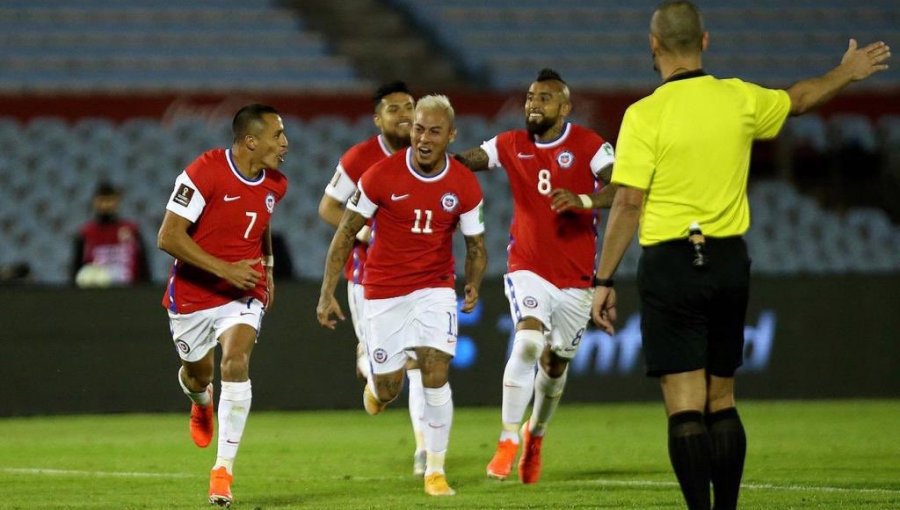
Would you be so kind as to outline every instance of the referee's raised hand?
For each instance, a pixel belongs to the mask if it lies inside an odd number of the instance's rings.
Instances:
[[[889,46],[882,41],[872,43],[862,48],[858,48],[858,44],[856,40],[851,38],[847,50],[843,56],[841,62],[841,66],[846,68],[850,74],[852,82],[864,79],[877,72],[887,70],[889,66],[885,62],[889,59],[891,55]]]

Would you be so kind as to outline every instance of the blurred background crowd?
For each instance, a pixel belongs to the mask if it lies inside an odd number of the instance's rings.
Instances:
[[[523,126],[524,91],[539,69],[550,66],[560,72],[573,91],[574,118],[614,142],[624,108],[657,86],[647,44],[648,20],[656,1],[508,0],[300,0],[171,2],[160,0],[2,0],[0,10],[0,281],[58,285],[75,283],[86,249],[81,238],[88,220],[103,225],[96,196],[115,194],[114,221],[128,221],[129,239],[145,250],[145,268],[134,268],[134,277],[82,276],[82,285],[165,281],[171,258],[155,248],[155,238],[175,177],[200,151],[231,145],[230,118],[241,105],[254,101],[270,103],[282,112],[291,149],[283,168],[292,185],[272,223],[292,261],[284,276],[313,280],[320,278],[333,229],[318,218],[317,204],[342,152],[375,133],[369,96],[378,83],[404,79],[417,94],[447,93],[457,110],[458,137],[450,151],[464,151],[504,130]],[[816,114],[789,120],[780,139],[755,147],[750,190],[752,224],[748,237],[756,275],[900,273],[900,73],[893,69],[857,85]],[[900,47],[900,5],[894,0],[796,0],[792,2],[720,0],[700,3],[712,41],[703,61],[706,71],[720,77],[738,76],[774,88],[830,70],[852,36],[864,44],[880,39]],[[479,176],[485,191],[490,274],[503,273],[511,205],[503,171]],[[639,252],[634,245],[618,273],[633,276]]]

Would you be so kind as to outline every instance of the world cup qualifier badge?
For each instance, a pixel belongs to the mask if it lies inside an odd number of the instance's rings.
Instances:
[[[268,193],[265,199],[265,204],[268,212],[272,215],[274,208],[276,202],[275,195],[272,193]]]
[[[443,210],[449,213],[453,212],[457,207],[459,203],[458,197],[455,193],[449,192],[441,196],[441,206]]]
[[[574,154],[567,150],[564,150],[558,154],[556,158],[559,166],[564,169],[571,167],[575,160]]]

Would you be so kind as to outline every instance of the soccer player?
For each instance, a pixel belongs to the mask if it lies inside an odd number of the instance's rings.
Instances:
[[[252,397],[249,362],[265,310],[271,309],[274,296],[273,265],[270,220],[276,205],[286,195],[287,178],[277,170],[284,160],[288,145],[281,117],[275,109],[267,105],[253,104],[239,110],[232,121],[233,143],[231,149],[215,149],[202,154],[177,177],[158,236],[158,247],[176,258],[162,303],[168,311],[173,340],[182,363],[177,380],[192,403],[190,430],[193,441],[201,448],[211,443],[214,428],[213,385],[216,343],[221,345],[221,388],[218,410],[218,457],[210,473],[209,502],[230,507],[233,464],[249,413]]]
[[[343,320],[344,316],[334,296],[334,290],[355,238],[368,219],[374,220],[375,240],[369,251],[364,282],[364,307],[367,330],[365,334],[372,371],[363,393],[364,408],[371,415],[380,413],[401,391],[405,364],[410,357],[416,357],[421,371],[425,400],[423,416],[426,454],[425,493],[436,496],[449,496],[455,493],[446,480],[444,464],[453,414],[452,394],[448,378],[450,362],[455,353],[458,328],[452,236],[458,225],[467,242],[463,312],[469,312],[475,307],[487,259],[484,243],[483,204],[481,188],[474,174],[447,155],[446,150],[456,135],[453,107],[444,95],[432,95],[421,98],[416,105],[411,148],[399,152],[368,170],[361,179],[356,193],[349,203],[329,248],[317,311],[318,321],[325,327],[335,329],[333,315]]]
[[[828,100],[849,84],[887,68],[890,49],[881,41],[859,49],[852,38],[839,66],[821,76],[798,82],[786,90],[769,89],[737,79],[717,79],[703,71],[701,55],[709,43],[699,10],[690,1],[665,1],[652,13],[649,40],[654,65],[663,83],[649,96],[631,105],[626,111],[618,139],[619,154],[612,180],[619,186],[610,214],[596,276],[601,282],[593,296],[592,317],[597,324],[612,335],[616,301],[612,276],[640,223],[639,239],[642,249],[637,283],[641,302],[641,333],[648,376],[659,378],[668,419],[668,446],[670,460],[689,510],[710,510],[710,486],[714,493],[713,509],[734,510],[737,506],[746,450],[746,436],[734,399],[734,375],[743,358],[745,320],[750,280],[750,262],[743,236],[751,222],[746,191],[752,141],[776,137],[789,114],[802,114]]]
[[[540,478],[542,440],[548,423],[554,412],[564,389],[568,364],[575,354],[590,317],[590,301],[596,249],[596,216],[591,208],[609,205],[614,191],[612,187],[596,192],[600,185],[608,182],[614,155],[612,146],[595,132],[567,121],[571,106],[569,89],[558,73],[544,68],[528,89],[524,108],[526,129],[505,132],[457,157],[474,171],[502,166],[508,174],[514,207],[508,251],[508,273],[504,276],[505,290],[516,327],[513,347],[503,375],[502,429],[495,454],[487,466],[487,476],[504,481],[510,474],[520,443],[520,424],[529,401],[534,400],[531,416],[521,429],[523,450],[518,467],[520,482],[536,483]]]
[[[340,159],[333,177],[326,188],[319,205],[319,216],[333,227],[338,227],[346,202],[356,193],[358,180],[371,166],[398,151],[410,147],[410,135],[414,110],[414,99],[406,84],[400,80],[378,87],[373,98],[375,110],[373,120],[381,133],[351,147]],[[347,281],[348,308],[358,341],[356,369],[359,377],[365,381],[369,375],[369,366],[364,343],[365,317],[361,309],[363,301],[363,282],[367,248],[371,238],[371,227],[367,223],[358,234],[343,273]],[[409,410],[415,441],[413,473],[417,476],[423,476],[425,468],[425,448],[421,422],[424,403],[420,370],[412,358],[407,366],[407,377],[409,381]]]

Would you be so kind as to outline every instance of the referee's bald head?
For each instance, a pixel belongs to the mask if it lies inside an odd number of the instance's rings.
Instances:
[[[702,17],[697,7],[691,2],[687,0],[667,0],[659,4],[652,17],[650,31],[665,51],[676,55],[683,56],[699,53],[703,50],[703,41],[704,29]]]

